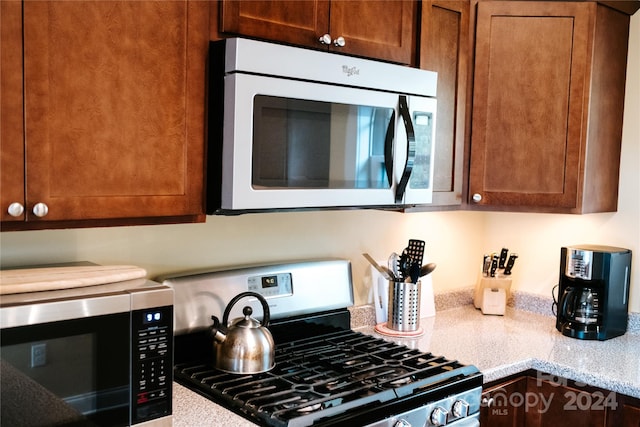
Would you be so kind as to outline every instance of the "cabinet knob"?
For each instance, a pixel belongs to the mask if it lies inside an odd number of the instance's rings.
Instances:
[[[22,215],[24,211],[24,207],[21,203],[17,202],[12,202],[9,206],[7,210],[8,214],[13,217],[18,217]]]
[[[480,203],[478,202],[482,201],[482,195],[478,193],[474,193],[476,194],[473,194],[472,199],[475,203]]]
[[[330,35],[328,33],[323,35],[319,38],[319,42],[322,44],[328,45],[331,44],[332,40]]]
[[[35,204],[33,208],[33,214],[41,218],[47,215],[48,213],[48,206],[44,203],[40,202],[40,203]]]
[[[341,36],[338,36],[333,42],[336,47],[344,47],[346,43],[345,39]]]

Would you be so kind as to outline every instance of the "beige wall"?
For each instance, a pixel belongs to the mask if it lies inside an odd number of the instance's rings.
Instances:
[[[605,244],[630,248],[634,253],[630,307],[631,311],[640,313],[640,12],[632,16],[630,42],[618,212],[609,214],[570,215],[460,212],[419,213],[405,214],[364,210],[349,211],[256,214],[233,217],[208,217],[206,224],[128,227],[0,233],[1,262],[3,266],[83,260],[106,264],[135,264],[146,268],[151,276],[188,269],[315,257],[340,257],[352,260],[357,305],[371,301],[366,279],[367,263],[360,254],[365,251],[380,259],[386,258],[391,251],[399,251],[405,246],[408,238],[424,239],[427,243],[427,256],[439,265],[433,275],[436,291],[472,286],[475,282],[483,253],[506,246],[520,255],[513,276],[515,288],[547,296],[557,282],[560,246],[584,243]]]

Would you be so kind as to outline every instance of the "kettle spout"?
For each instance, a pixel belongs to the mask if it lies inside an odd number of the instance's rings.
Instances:
[[[212,320],[213,320],[213,324],[210,328],[210,333],[214,340],[221,343],[225,341],[227,332],[225,327],[220,323],[219,319],[215,316],[211,316]]]

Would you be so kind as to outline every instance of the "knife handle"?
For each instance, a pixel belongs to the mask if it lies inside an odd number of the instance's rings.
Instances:
[[[482,272],[484,277],[488,277],[491,264],[491,255],[486,253],[483,257],[483,263]]]
[[[497,269],[498,265],[498,259],[497,255],[494,255],[492,258],[491,266],[490,271],[490,275],[491,277],[495,277],[495,273]]]
[[[507,260],[508,250],[507,248],[502,248],[501,250],[498,267],[499,269],[503,269],[505,268],[505,264]]]
[[[516,254],[511,254],[508,260],[504,271],[504,275],[510,275],[516,259],[519,256]]]

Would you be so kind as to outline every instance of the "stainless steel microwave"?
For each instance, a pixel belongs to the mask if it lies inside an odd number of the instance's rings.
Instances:
[[[210,43],[209,129],[207,214],[220,214],[283,209],[373,207],[399,207],[429,204],[432,200],[437,73],[394,64],[240,38],[233,38]]]
[[[128,426],[133,425],[161,427],[172,426],[173,305],[173,289],[141,278],[117,283],[62,290],[5,295],[0,296],[0,381],[0,424],[4,426]]]

